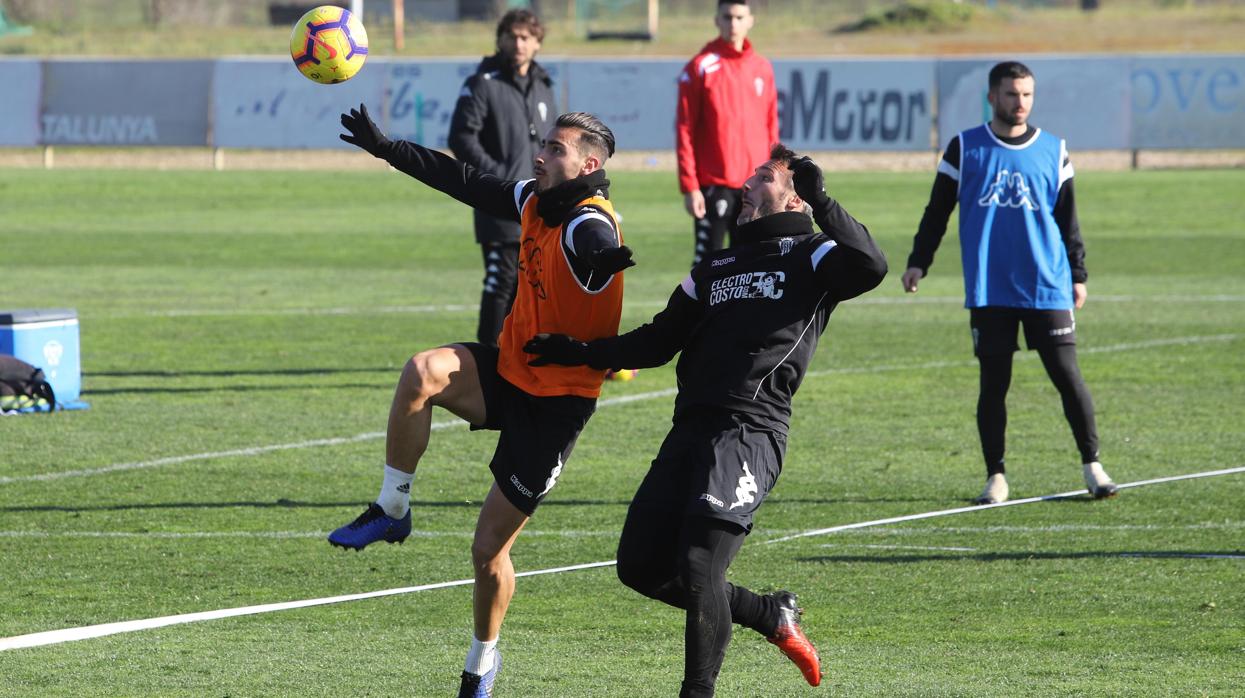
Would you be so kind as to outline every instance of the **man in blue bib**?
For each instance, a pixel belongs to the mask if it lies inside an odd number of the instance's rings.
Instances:
[[[1074,310],[1082,307],[1087,297],[1084,249],[1076,214],[1072,179],[1074,174],[1063,139],[1027,124],[1034,98],[1034,76],[1028,67],[1016,61],[998,63],[989,73],[988,100],[993,112],[990,122],[962,132],[951,140],[939,165],[930,201],[921,220],[902,281],[905,292],[914,293],[929,268],[956,204],[960,206],[959,232],[966,296],[975,353],[980,365],[980,391],[977,408],[977,420],[987,471],[986,488],[975,501],[982,504],[1003,502],[1009,497],[1004,465],[1007,395],[1019,328],[1023,327],[1027,348],[1036,350],[1059,393],[1081,457],[1088,492],[1096,498],[1112,497],[1118,490],[1099,462],[1098,443],[1092,400],[1076,360]]]

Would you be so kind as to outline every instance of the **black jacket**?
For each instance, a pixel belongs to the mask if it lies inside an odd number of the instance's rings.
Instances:
[[[815,215],[821,234],[804,213],[791,212],[768,215],[739,227],[731,247],[707,255],[673,293],[667,306],[651,322],[621,336],[588,342],[592,365],[597,368],[642,368],[664,364],[681,351],[677,372],[679,389],[675,404],[675,419],[702,408],[723,410],[750,415],[771,428],[785,432],[789,422],[792,398],[803,378],[835,304],[875,288],[887,272],[886,259],[865,228],[832,199]]]
[[[551,79],[538,63],[532,62],[527,76],[526,89],[519,87],[522,80],[514,74],[512,63],[499,53],[482,59],[476,73],[465,81],[451,119],[448,144],[456,158],[484,173],[506,180],[522,180],[532,177],[533,160],[540,148],[540,143],[559,115]],[[520,228],[512,222],[496,220],[477,211],[475,229],[477,242],[518,242]]]

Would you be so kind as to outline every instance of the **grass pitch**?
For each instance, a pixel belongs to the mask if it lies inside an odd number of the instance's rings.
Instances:
[[[385,415],[399,367],[417,349],[473,337],[481,273],[467,209],[397,174],[308,173],[0,171],[0,243],[6,280],[0,302],[6,308],[75,307],[81,319],[86,412],[0,418],[0,637],[110,622],[408,586],[470,577],[469,544],[494,439],[451,424],[439,429],[415,482],[415,535],[405,544],[350,554],[328,547],[323,535],[356,515],[378,488]],[[893,266],[881,289],[837,309],[797,403],[785,472],[732,570],[733,580],[760,590],[797,590],[828,673],[821,689],[810,689],[773,648],[749,631],[736,632],[719,684],[721,696],[1236,695],[1245,680],[1245,475],[1133,488],[1111,502],[1075,498],[765,545],[765,541],[812,528],[957,507],[979,491],[983,477],[973,416],[977,388],[953,231],[916,297],[902,295],[898,281],[933,175],[830,175],[830,189],[877,235]],[[1118,482],[1240,466],[1245,405],[1244,171],[1084,173],[1076,178],[1090,271],[1090,301],[1078,315],[1082,368],[1096,401],[1104,462]],[[469,586],[181,626],[0,653],[0,696],[444,696],[453,693],[470,635]],[[682,661],[681,614],[625,590],[607,568],[522,579],[501,639],[507,665],[497,688],[502,696],[668,696],[677,693]],[[529,570],[611,559],[627,504],[669,424],[673,371],[665,367],[609,386],[562,479],[516,546],[515,568]],[[627,274],[626,328],[650,318],[686,272],[691,230],[670,175],[618,174],[612,191],[639,265]],[[1019,357],[1010,399],[1009,474],[1015,498],[1081,487],[1078,459],[1055,392],[1031,354]]]

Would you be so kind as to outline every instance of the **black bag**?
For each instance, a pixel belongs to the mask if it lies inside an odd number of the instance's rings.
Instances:
[[[42,370],[15,357],[6,355],[0,355],[0,411],[14,411],[32,408],[41,411],[53,411],[57,405],[53,389],[46,379]]]

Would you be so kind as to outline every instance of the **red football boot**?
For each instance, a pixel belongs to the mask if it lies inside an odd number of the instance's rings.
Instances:
[[[820,658],[816,649],[803,632],[800,622],[802,611],[797,605],[797,596],[789,591],[780,591],[770,595],[778,604],[780,616],[779,623],[773,635],[766,639],[775,645],[799,668],[807,682],[812,686],[818,686],[821,680]]]

